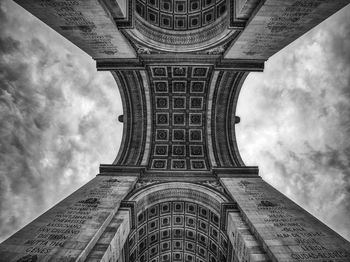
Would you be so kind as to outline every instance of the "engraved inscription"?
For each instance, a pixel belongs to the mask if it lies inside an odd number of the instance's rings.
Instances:
[[[38,228],[34,234],[32,239],[28,239],[24,240],[23,245],[26,246],[25,252],[33,256],[32,254],[43,255],[49,253],[56,248],[64,248],[67,241],[82,232],[84,225],[88,221],[93,220],[97,215],[98,208],[101,204],[101,200],[113,195],[113,187],[119,184],[120,181],[116,179],[102,180],[95,188],[89,190],[81,195],[77,201],[71,204],[64,210],[56,212],[50,220],[44,225]],[[19,260],[23,262],[28,260]]]
[[[264,229],[259,233],[264,240],[264,235],[268,231],[268,236],[281,241],[280,245],[287,248],[285,252],[289,255],[290,259],[301,261],[316,259],[339,259],[350,258],[350,252],[341,247],[340,242],[336,235],[326,228],[319,222],[277,191],[263,181],[255,179],[250,180],[246,179],[231,181],[223,179],[225,185],[232,194],[243,202],[237,201],[245,213],[252,224],[258,223],[261,226],[264,222]],[[333,239],[330,244],[329,239]]]

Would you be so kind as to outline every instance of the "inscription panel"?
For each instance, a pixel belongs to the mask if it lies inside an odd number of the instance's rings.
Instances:
[[[136,182],[136,176],[115,177],[98,176],[85,185],[15,234],[1,244],[0,249],[0,262],[21,261],[77,261],[77,259],[84,259],[118,210],[120,203]]]
[[[227,233],[231,242],[233,246],[234,254],[237,261],[242,262],[253,262],[260,261],[258,262],[270,261],[270,260],[263,250],[259,243],[257,242],[255,237],[251,233],[247,224],[243,220],[240,213],[236,212],[231,212],[228,214],[227,227]]]
[[[257,239],[261,241],[266,249],[265,251],[270,254],[278,261],[350,261],[350,243],[344,239],[308,213],[260,178],[220,178],[221,182],[237,203],[244,214],[247,223]]]
[[[50,1],[46,0],[35,0],[33,1],[19,0],[14,1],[44,22],[56,31],[68,39],[90,55],[95,59],[110,58],[134,58],[136,55],[133,49],[120,32],[112,20],[111,16],[103,7],[98,0],[54,0]]]
[[[264,4],[260,9],[255,16],[249,23],[225,57],[233,59],[259,59],[266,60],[271,56],[296,39],[306,32],[349,3],[349,0],[307,0],[266,0]]]
[[[113,261],[117,261],[122,254],[122,250],[130,232],[130,210],[119,210],[110,223],[88,256],[85,262],[93,262],[98,261],[102,262]]]

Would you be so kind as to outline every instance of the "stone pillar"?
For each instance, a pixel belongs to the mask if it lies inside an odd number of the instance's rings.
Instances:
[[[4,242],[0,244],[0,262],[48,261],[84,261],[97,242],[98,244],[104,240],[99,237],[108,235],[106,228],[116,231],[115,234],[121,234],[121,239],[111,237],[112,242],[111,245],[117,246],[126,239],[129,229],[129,221],[125,212],[120,212],[115,216],[119,208],[121,202],[134,186],[137,180],[137,175],[126,176],[97,176],[85,185],[16,233]]]
[[[227,234],[230,240],[233,247],[235,262],[264,262],[269,260],[266,254],[263,250],[260,245],[250,231],[248,226],[243,220],[239,212],[228,212],[227,229]]]
[[[117,261],[123,260],[122,253],[123,248],[126,241],[130,232],[130,219],[131,215],[129,210],[119,210],[99,239],[95,245],[85,261],[90,262],[100,261],[102,262]]]
[[[350,261],[350,243],[336,233],[285,196],[260,178],[235,178],[221,177],[220,181],[227,191],[237,203],[243,219],[248,226],[250,231],[255,237],[266,253],[269,258],[273,261],[318,261],[322,262],[329,261],[335,262],[346,261]],[[237,216],[229,215],[230,228],[234,228],[231,223],[237,223]],[[240,233],[244,228],[238,228],[230,230]],[[244,240],[244,236],[236,236],[236,237]],[[229,236],[232,238],[229,231]]]

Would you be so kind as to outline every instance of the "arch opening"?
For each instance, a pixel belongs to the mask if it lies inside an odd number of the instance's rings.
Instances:
[[[129,262],[158,262],[173,261],[204,262],[229,261],[232,251],[232,246],[225,231],[221,228],[222,218],[222,214],[221,205],[230,201],[227,197],[212,188],[194,183],[173,182],[153,185],[137,191],[129,198],[129,201],[135,201],[135,227],[129,235],[125,255],[129,257]]]
[[[196,52],[210,49],[216,47],[225,43],[237,31],[229,27],[229,1],[225,0],[150,0],[137,0],[135,11],[135,23],[133,29],[126,29],[125,33],[139,45],[162,52]]]
[[[142,0],[136,0],[136,12],[140,17],[140,18],[157,27],[167,30],[175,30],[180,31],[185,30],[193,30],[210,25],[225,14],[227,9],[227,5],[226,0],[193,0],[189,1],[179,0],[174,1],[172,0],[150,0],[146,1]]]

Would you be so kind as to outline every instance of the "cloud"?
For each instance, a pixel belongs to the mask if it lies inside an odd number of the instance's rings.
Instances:
[[[238,113],[243,121],[237,126],[237,138],[243,160],[249,165],[257,164],[264,179],[273,185],[346,238],[350,239],[350,153],[350,18],[350,5],[339,12],[272,57],[266,64],[265,73],[251,73],[242,89],[238,107]]]
[[[0,242],[14,232],[96,175],[100,163],[111,163],[116,156],[121,137],[122,127],[116,120],[118,115],[123,112],[115,81],[108,72],[97,72],[93,60],[72,44],[11,1],[0,1],[0,163]]]

